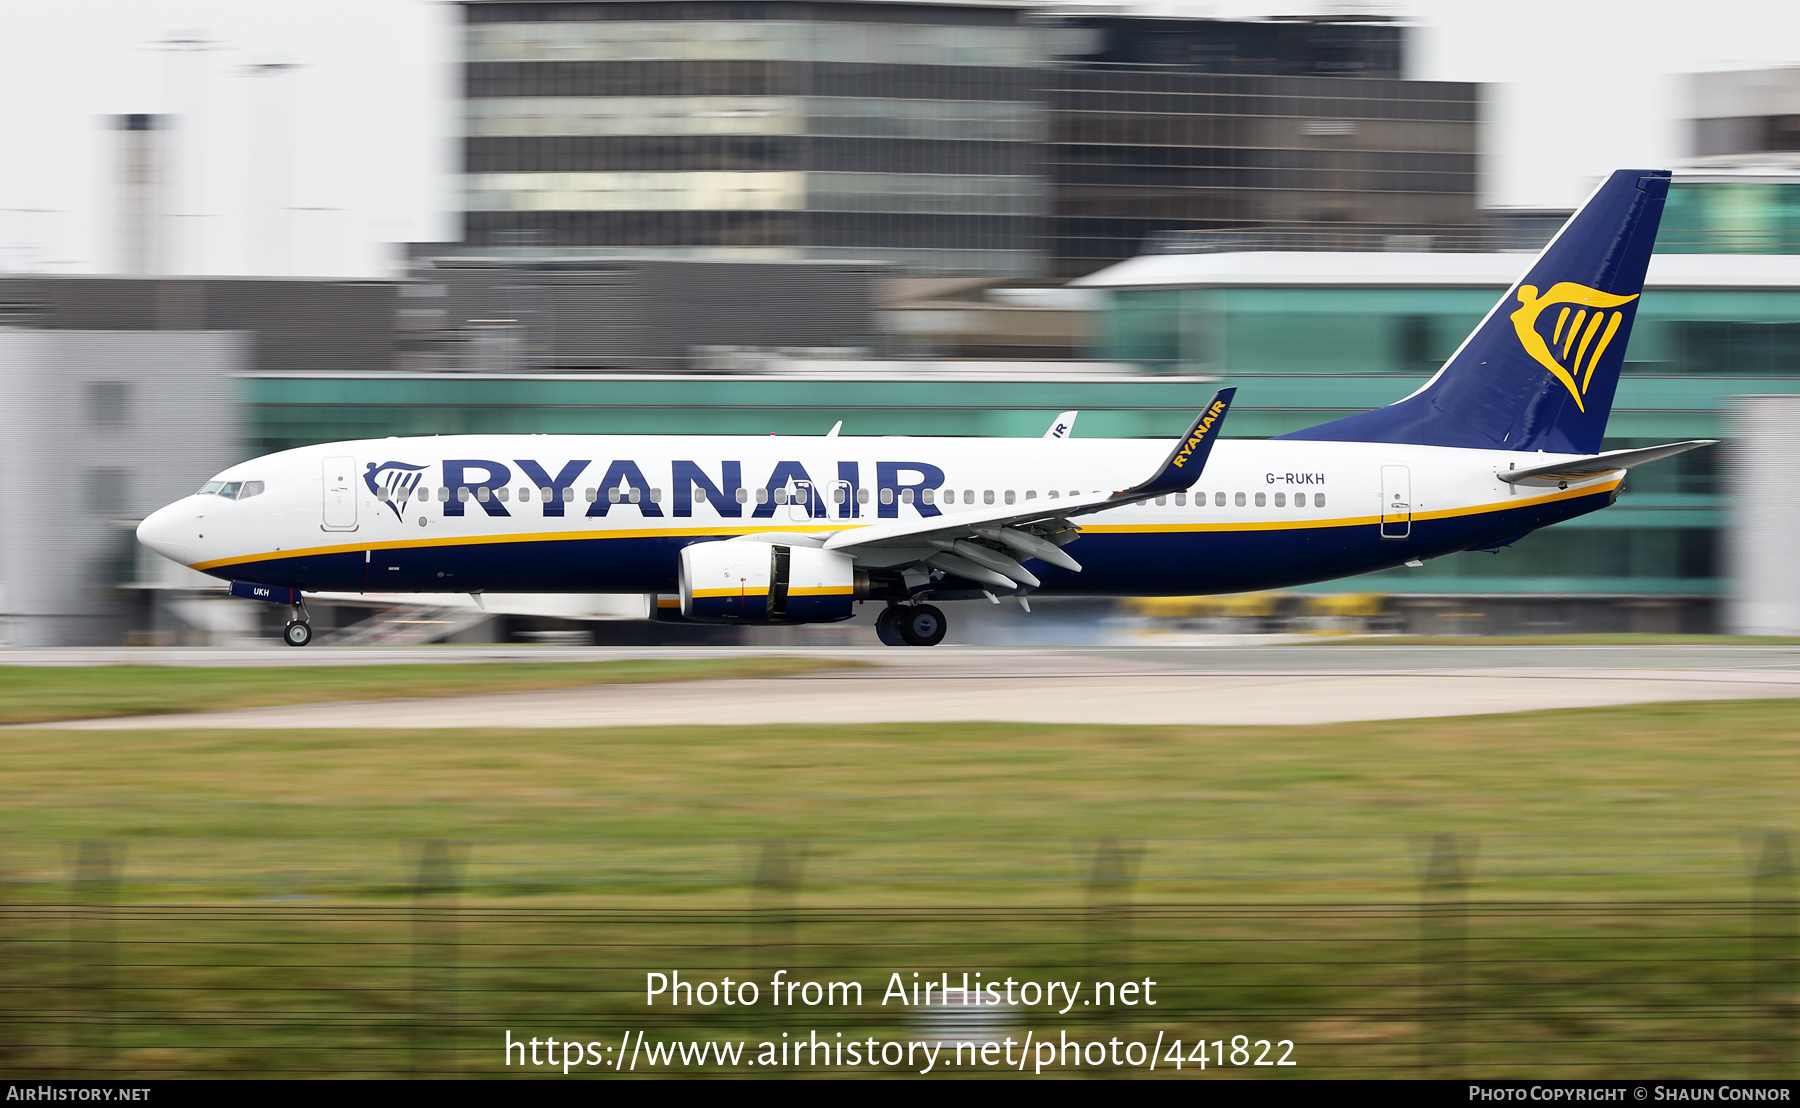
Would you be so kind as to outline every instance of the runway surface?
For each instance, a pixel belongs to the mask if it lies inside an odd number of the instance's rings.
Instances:
[[[1728,646],[1453,646],[1231,645],[1208,646],[1044,649],[591,649],[528,647],[262,652],[234,652],[227,664],[359,664],[430,661],[565,661],[784,654],[844,659],[868,667],[780,678],[605,686],[446,698],[385,700],[71,722],[49,726],[80,729],[507,728],[965,721],[1126,724],[1313,724],[1693,700],[1800,698],[1800,647]],[[6,652],[0,663],[47,664],[117,664],[125,653],[136,664],[220,664],[197,657],[212,651]]]

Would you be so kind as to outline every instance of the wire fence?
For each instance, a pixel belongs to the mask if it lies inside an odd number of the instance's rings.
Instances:
[[[957,844],[976,880],[929,884],[894,843],[797,843],[669,844],[369,843],[13,843],[6,846],[0,922],[0,1074],[33,1077],[614,1075],[1047,1071],[1203,1075],[1225,1070],[1284,1076],[1800,1077],[1800,913],[1791,836],[1770,831],[1751,837],[1602,837],[1572,844],[1523,837],[1438,835],[1408,841],[1350,842],[1318,838]],[[942,1047],[928,1067],[919,1043]]]

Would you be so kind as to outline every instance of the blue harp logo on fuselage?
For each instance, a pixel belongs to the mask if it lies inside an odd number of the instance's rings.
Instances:
[[[421,481],[425,466],[394,461],[379,463],[368,463],[363,479],[370,492],[393,511],[397,519],[404,521],[404,510]]]

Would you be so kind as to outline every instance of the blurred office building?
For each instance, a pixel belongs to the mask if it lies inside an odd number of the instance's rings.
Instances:
[[[111,117],[115,139],[113,144],[117,271],[124,274],[147,275],[168,272],[170,205],[172,175],[171,116],[139,113]]]
[[[710,2],[467,3],[465,13],[465,247],[574,257],[599,253],[743,259],[883,261],[905,276],[1073,277],[1135,254],[1143,242],[1169,232],[1281,232],[1326,227],[1346,236],[1455,235],[1477,224],[1475,164],[1479,85],[1401,80],[1404,28],[1367,16],[1248,21],[1068,15],[1028,3]]]

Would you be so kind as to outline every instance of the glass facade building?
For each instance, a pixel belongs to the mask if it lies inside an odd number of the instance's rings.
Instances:
[[[741,259],[835,259],[889,262],[907,271],[1033,276],[1043,272],[1041,232],[1048,194],[1038,166],[1043,122],[1035,91],[1040,31],[1025,21],[1026,8],[1008,5],[653,0],[633,3],[465,3],[465,245],[588,255],[611,252]]]
[[[1168,232],[1322,225],[1368,233],[1438,233],[1473,226],[1479,85],[1399,80],[1403,29],[1365,21],[1264,22],[1057,15],[1028,3],[897,3],[878,0],[625,0],[593,3],[464,3],[464,247],[568,256],[613,253],[721,258],[883,261],[906,273],[1029,278],[1081,275],[1137,253],[1145,242]]]

